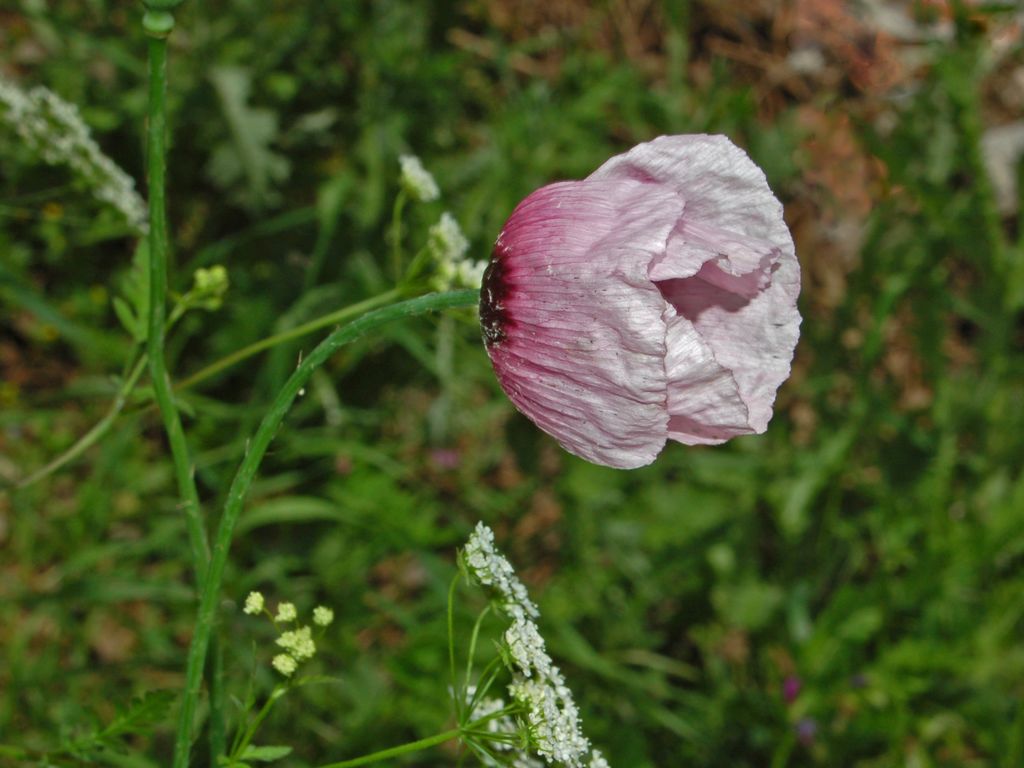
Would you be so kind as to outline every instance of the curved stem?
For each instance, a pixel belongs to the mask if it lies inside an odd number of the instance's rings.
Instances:
[[[415,752],[453,740],[468,735],[480,734],[493,738],[494,734],[488,731],[479,731],[480,727],[485,725],[489,722],[513,713],[518,710],[518,705],[513,704],[469,723],[461,727],[449,730],[435,735],[352,759],[319,766],[319,768],[352,768],[381,761],[385,759]]]
[[[264,338],[238,350],[208,365],[173,385],[176,390],[186,389],[215,375],[225,369],[264,350],[331,325],[340,323],[393,301],[399,297],[398,290],[390,290],[381,294],[322,316],[296,327]]]
[[[267,717],[279,698],[286,692],[287,686],[277,685],[252,722],[245,730],[238,742],[233,748],[231,758],[239,758],[243,754],[250,744],[263,720]]]
[[[267,449],[297,395],[315,371],[339,348],[378,327],[396,320],[428,312],[477,304],[479,294],[474,289],[422,296],[373,311],[334,331],[315,348],[298,366],[279,392],[249,444],[231,485],[217,531],[210,564],[204,582],[195,629],[189,651],[185,690],[179,717],[173,768],[186,768],[194,716],[201,686],[203,665],[212,630],[221,585],[234,530],[246,495]]]
[[[124,380],[108,410],[101,419],[67,450],[18,483],[18,488],[24,488],[33,484],[55,472],[79,456],[106,434],[124,408],[142,373],[146,368],[148,360],[147,355],[141,355],[135,363],[128,377]]]
[[[318,768],[352,768],[377,762],[390,758],[422,750],[432,746],[438,745],[459,737],[463,730],[457,728],[433,736],[380,751],[359,758],[323,765]]]
[[[175,390],[188,388],[243,360],[260,352],[330,325],[339,323],[394,300],[399,296],[398,290],[391,290],[313,319],[301,325],[257,341],[226,356],[186,378],[172,385]],[[148,356],[144,352],[135,363],[104,416],[68,449],[45,465],[17,483],[18,488],[27,487],[54,473],[77,458],[106,434],[127,405],[141,375],[148,366]],[[166,331],[170,331],[184,313],[182,305],[178,303],[172,311],[166,325]]]

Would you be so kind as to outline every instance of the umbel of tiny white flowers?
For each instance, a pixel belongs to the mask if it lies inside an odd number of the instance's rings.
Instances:
[[[313,615],[313,623],[321,627],[325,627],[331,624],[334,618],[334,612],[329,608],[322,606],[318,606],[314,608]]]
[[[297,611],[295,605],[289,602],[283,602],[278,605],[278,610],[274,620],[277,622],[286,622],[295,620],[297,617]]]
[[[480,288],[487,265],[485,261],[466,258],[470,245],[454,217],[450,212],[444,212],[437,223],[429,228],[427,247],[434,260],[435,268],[434,285],[439,290],[448,290],[454,287]]]
[[[265,605],[265,601],[263,595],[258,592],[254,591],[249,593],[245,601],[244,608],[244,613],[251,615],[256,615],[264,611]]]
[[[274,656],[270,664],[284,677],[290,677],[295,673],[300,663],[313,658],[317,650],[310,625],[300,625],[290,629],[283,630],[275,642],[284,652]],[[245,601],[243,610],[245,614],[253,615],[264,613],[271,619],[276,627],[282,624],[290,624],[298,620],[298,612],[295,605],[290,602],[278,603],[276,615],[271,615],[266,609],[266,603],[262,593],[254,591],[249,593]],[[333,610],[324,606],[316,606],[313,611],[312,622],[322,630],[333,622],[334,616]]]
[[[504,634],[505,660],[512,674],[512,681],[508,689],[512,699],[523,707],[526,713],[526,724],[533,749],[550,765],[561,765],[570,768],[607,768],[607,763],[598,751],[592,749],[589,741],[583,734],[577,706],[562,674],[546,651],[544,640],[534,620],[539,617],[539,612],[508,560],[495,549],[493,532],[480,522],[467,542],[462,554],[462,561],[472,578],[495,591],[500,609],[512,619],[511,624]]]

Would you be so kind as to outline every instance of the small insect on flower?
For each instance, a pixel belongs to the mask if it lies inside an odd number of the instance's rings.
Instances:
[[[686,444],[718,444],[736,436],[766,431],[777,389],[788,376],[801,321],[796,305],[800,284],[799,264],[781,209],[762,172],[743,151],[721,135],[663,136],[609,160],[584,180],[551,184],[530,194],[512,213],[498,238],[482,285],[480,315],[485,343],[500,384],[518,408],[570,452],[599,464],[628,469],[650,464],[670,439]]]

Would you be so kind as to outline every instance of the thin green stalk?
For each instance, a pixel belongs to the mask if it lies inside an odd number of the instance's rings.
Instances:
[[[226,691],[224,669],[224,644],[222,638],[215,628],[211,641],[210,658],[210,719],[208,739],[210,750],[210,765],[216,766],[220,757],[226,753]]]
[[[434,746],[438,745],[459,737],[463,731],[457,728],[426,738],[380,751],[359,758],[323,765],[318,768],[354,768],[360,766],[382,761],[390,758],[419,751]]]
[[[146,159],[149,197],[149,306],[147,351],[152,384],[171,449],[179,495],[183,506],[189,538],[197,590],[202,590],[210,557],[210,548],[201,515],[199,497],[184,431],[174,398],[164,356],[166,312],[168,245],[166,210],[166,143],[167,37],[175,24],[166,2],[160,9],[147,9],[142,25],[149,38],[149,75],[147,153]],[[211,745],[215,760],[223,740],[223,723],[216,721],[223,716],[223,677],[215,672],[211,681]],[[215,664],[220,655],[219,643],[215,641],[213,655]],[[181,315],[174,313],[172,323]],[[202,659],[200,659],[200,678],[202,674]]]
[[[173,27],[173,18],[168,12],[146,12],[142,24],[149,38],[149,79],[147,160],[150,223],[149,240],[149,311],[147,349],[152,384],[170,446],[178,488],[186,520],[197,587],[201,589],[209,554],[207,535],[201,518],[198,492],[195,484],[192,465],[180,417],[175,404],[164,357],[167,281],[168,242],[165,198],[166,182],[166,134],[167,36]]]
[[[410,264],[400,282],[401,286],[411,286],[419,276],[435,257],[432,251],[429,247],[423,247],[414,256]]]
[[[392,213],[392,219],[390,227],[390,236],[392,248],[391,257],[392,278],[397,282],[401,281],[403,256],[402,243],[402,218],[404,207],[407,201],[407,196],[404,189],[400,189],[396,197]]]
[[[214,375],[220,371],[260,352],[329,325],[338,323],[393,300],[399,295],[395,289],[313,319],[301,326],[270,336],[236,351],[187,378],[173,385],[175,390],[188,388]],[[148,357],[144,352],[133,366],[104,416],[68,449],[41,468],[18,483],[19,488],[27,487],[56,472],[78,457],[98,441],[108,432],[128,403],[141,375],[148,366]],[[183,305],[179,303],[173,309],[167,322],[165,336],[185,313]]]
[[[319,768],[353,768],[382,761],[386,759],[416,752],[468,735],[478,735],[494,738],[494,733],[479,728],[489,722],[513,713],[519,708],[513,704],[458,728],[453,729],[429,737],[390,748],[352,759],[319,766]]]
[[[465,676],[466,685],[468,685],[472,675],[472,669],[475,657],[479,636],[483,621],[490,611],[491,606],[487,605],[481,612],[475,621],[471,636],[467,657]]]
[[[55,472],[78,457],[105,435],[125,407],[130,396],[142,373],[146,368],[148,359],[146,355],[141,355],[135,363],[129,375],[123,382],[104,416],[86,433],[67,450],[18,483],[19,488],[27,487]]]
[[[271,694],[252,722],[236,741],[233,747],[231,756],[238,759],[246,749],[247,749],[261,724],[269,714],[278,699],[287,691],[287,686],[277,685]]]
[[[396,288],[322,316],[296,327],[264,338],[238,350],[206,366],[195,373],[176,383],[174,389],[179,390],[189,388],[215,375],[225,369],[264,350],[305,335],[333,324],[339,324],[368,311],[387,304],[397,299],[400,295]]]
[[[454,707],[458,721],[462,720],[462,696],[459,689],[456,670],[454,628],[454,602],[455,592],[460,576],[457,572],[450,583],[447,604],[447,626],[450,678],[450,688]]]
[[[292,404],[311,376],[336,350],[372,330],[393,321],[432,311],[475,305],[478,300],[478,291],[467,290],[428,295],[394,304],[368,313],[331,333],[298,366],[279,392],[249,444],[231,485],[217,531],[210,564],[204,583],[186,670],[186,685],[179,717],[173,764],[174,768],[187,768],[194,718],[202,681],[202,671],[213,626],[220,589],[234,531],[247,493],[267,449]]]

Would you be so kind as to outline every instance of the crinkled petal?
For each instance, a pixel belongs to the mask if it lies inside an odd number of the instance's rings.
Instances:
[[[697,226],[702,232],[715,231],[764,242],[769,250],[774,248],[783,253],[793,251],[792,239],[783,218],[781,204],[773,194],[762,171],[743,151],[723,135],[698,135],[664,136],[642,144],[605,162],[588,179],[630,179],[665,184],[685,200],[684,227]],[[735,252],[724,254],[727,264],[737,259],[733,272],[738,274],[750,271],[751,265]],[[695,273],[702,264],[692,263],[676,269],[674,277],[685,277]],[[686,240],[686,232],[677,230],[672,239],[681,236]],[[669,256],[673,249],[670,241]]]
[[[607,161],[590,178],[643,180],[667,185],[684,199],[684,214],[671,233],[665,254],[651,264],[650,275],[679,316],[688,319],[718,364],[731,373],[748,412],[748,431],[763,432],[770,418],[777,388],[788,376],[801,322],[796,304],[800,286],[800,273],[791,236],[784,220],[782,206],[773,194],[761,169],[724,136],[663,136]],[[713,434],[720,434],[721,425],[697,421],[690,428],[710,427]],[[675,415],[669,427],[674,438],[683,422]]]
[[[792,357],[799,335],[800,318],[796,304],[800,282],[799,266],[794,257],[780,259],[772,268],[770,284],[750,298],[702,279],[703,268],[695,277],[664,281],[657,284],[666,299],[681,316],[689,320],[718,363],[732,374],[740,395],[748,410],[750,431],[761,433],[768,427],[777,388],[789,376]]]
[[[708,346],[690,320],[677,314],[673,306],[667,305],[664,312],[667,353],[665,364],[667,380],[668,438],[690,445],[703,444],[718,444],[738,435],[751,433],[748,410],[739,393],[739,387],[731,371],[717,361]]]
[[[597,463],[622,468],[640,467],[654,460],[667,438],[664,299],[647,274],[650,261],[661,253],[683,207],[675,193],[665,188],[636,181],[612,180],[557,183],[534,192],[517,207],[498,240],[482,293],[481,315],[489,353],[501,385],[516,406],[569,451]]]

